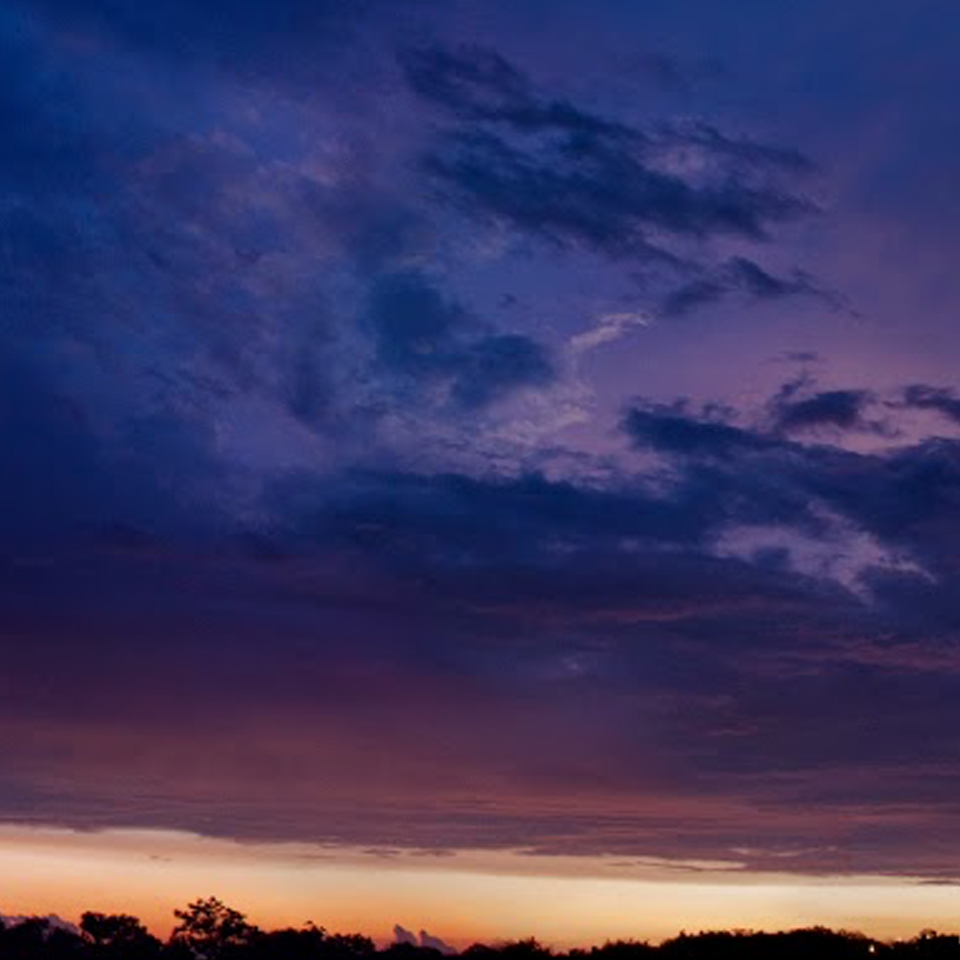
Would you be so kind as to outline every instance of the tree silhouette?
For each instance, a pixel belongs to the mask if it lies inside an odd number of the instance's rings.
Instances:
[[[325,947],[326,933],[324,929],[313,924],[308,924],[302,929],[288,928],[266,932],[259,937],[256,946],[256,957],[265,960],[318,960],[325,955]]]
[[[161,942],[151,934],[137,917],[124,914],[107,914],[87,911],[82,916],[80,926],[81,933],[86,944],[96,956],[116,960],[147,960],[158,957],[161,950]]]
[[[376,952],[376,947],[372,939],[360,934],[335,934],[328,937],[326,941],[327,947],[327,956],[334,960],[350,960],[350,958],[361,958],[372,957]]]
[[[84,912],[78,930],[57,918],[32,917],[0,921],[0,960],[444,960],[436,949],[410,944],[394,944],[378,951],[371,938],[357,934],[330,934],[315,924],[263,932],[249,922],[243,914],[214,897],[194,901],[174,913],[178,923],[165,945],[155,938],[135,916]],[[531,938],[490,945],[476,943],[462,952],[462,960],[654,960],[655,955],[663,960],[960,960],[960,937],[924,929],[914,939],[883,943],[851,931],[810,927],[778,932],[737,930],[684,933],[656,945],[634,940],[613,941],[597,947],[559,952]]]
[[[259,930],[247,921],[243,913],[227,906],[216,897],[195,900],[182,910],[175,910],[174,915],[180,922],[173,930],[170,940],[171,946],[185,950],[197,960],[218,960],[232,953],[237,953],[251,945],[259,935]]]
[[[83,944],[81,939],[69,931],[53,924],[49,919],[40,917],[30,917],[24,920],[5,927],[0,934],[0,957],[6,960],[73,960],[79,956]]]

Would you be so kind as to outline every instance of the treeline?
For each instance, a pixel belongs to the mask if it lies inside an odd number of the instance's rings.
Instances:
[[[249,923],[244,915],[214,898],[198,900],[174,912],[178,923],[165,943],[151,934],[135,916],[84,912],[78,928],[60,924],[50,919],[38,917],[0,923],[0,960],[372,960],[439,960],[444,955],[437,949],[400,942],[378,951],[372,939],[358,934],[331,934],[315,924],[266,932]],[[960,958],[960,937],[926,930],[913,939],[891,942],[876,941],[858,933],[817,927],[776,933],[741,931],[682,934],[655,946],[642,941],[614,941],[595,948],[556,952],[531,938],[494,945],[475,944],[459,954],[465,960],[727,960],[869,960],[876,957],[895,958]]]

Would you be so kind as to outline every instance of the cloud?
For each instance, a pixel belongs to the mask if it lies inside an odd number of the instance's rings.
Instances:
[[[453,955],[457,953],[456,949],[452,947],[441,939],[430,934],[426,931],[421,929],[418,935],[398,924],[393,927],[395,944],[434,950],[447,955]]]
[[[908,386],[903,392],[902,402],[905,407],[936,412],[955,423],[960,423],[960,398],[952,389],[920,384]]]
[[[465,211],[501,222],[551,243],[588,249],[610,257],[670,262],[675,258],[660,242],[660,235],[693,238],[730,235],[759,241],[775,224],[803,217],[814,210],[811,201],[775,180],[776,171],[787,166],[794,175],[805,165],[798,154],[726,137],[704,125],[687,130],[664,128],[649,132],[581,110],[565,100],[541,97],[522,74],[493,52],[471,47],[452,52],[432,48],[410,51],[402,58],[408,81],[415,92],[447,113],[455,124],[440,145],[425,158],[425,168]],[[680,151],[700,154],[700,175],[684,169],[677,158]]]
[[[699,275],[670,291],[662,300],[661,309],[667,316],[679,316],[736,295],[759,301],[773,301],[788,298],[807,298],[826,306],[832,311],[849,310],[843,297],[818,285],[811,277],[802,271],[796,270],[787,278],[769,273],[752,260],[742,257],[735,257],[714,268],[698,271]]]
[[[549,242],[588,248],[612,257],[671,261],[669,255],[652,239],[657,231],[694,238],[718,234],[740,235],[755,240],[765,238],[769,226],[810,212],[810,205],[797,197],[729,182],[724,185],[698,187],[680,177],[646,164],[621,144],[593,141],[558,149],[550,147],[524,149],[488,132],[464,132],[450,138],[448,149],[427,159],[426,170],[454,190],[453,197],[467,210],[502,221]]]
[[[953,392],[921,383],[894,394],[796,381],[753,409],[640,398],[624,411],[619,431],[601,417],[579,424],[580,448],[567,449],[553,427],[574,360],[658,316],[729,298],[841,303],[801,270],[769,270],[753,246],[813,212],[801,153],[697,122],[640,125],[547,91],[494,51],[424,47],[401,58],[407,89],[396,89],[392,13],[360,33],[327,5],[186,4],[36,2],[0,11],[11,54],[0,62],[5,196],[0,228],[0,291],[8,320],[0,338],[0,435],[10,462],[0,476],[0,589],[4,610],[0,817],[90,829],[124,826],[398,849],[397,840],[426,852],[472,847],[728,862],[735,846],[750,868],[782,870],[785,846],[797,871],[952,869],[942,838],[958,830],[951,794],[960,723],[957,563],[960,446],[950,437],[874,432],[869,453],[854,445],[882,409],[894,432],[922,412],[957,420]],[[628,303],[573,334],[600,263],[608,303]],[[540,403],[550,419],[550,446],[524,419]],[[519,455],[499,439],[509,429],[535,436]],[[505,287],[519,294],[509,313],[496,312]],[[546,336],[534,317],[558,315]]]
[[[934,437],[884,451],[860,454],[837,444],[802,444],[789,438],[789,432],[828,427],[837,432],[855,426],[885,434],[894,427],[861,419],[858,415],[870,397],[857,391],[830,391],[795,400],[798,383],[793,380],[776,395],[771,406],[779,412],[778,431],[732,423],[728,412],[711,408],[699,412],[682,403],[671,405],[637,404],[627,412],[623,428],[639,448],[657,452],[673,461],[678,489],[705,489],[715,498],[708,508],[729,523],[751,526],[789,526],[806,535],[829,538],[834,516],[877,546],[884,560],[872,573],[869,560],[860,575],[876,579],[875,590],[893,588],[879,573],[880,569],[910,571],[902,583],[914,583],[917,575],[952,576],[944,535],[953,525],[948,508],[959,455],[956,443]]]
[[[864,414],[874,398],[868,390],[830,390],[817,392],[811,395],[798,395],[799,384],[789,384],[775,398],[772,405],[775,429],[787,433],[801,433],[825,428],[838,430],[869,429],[877,430],[879,425],[868,422]]]
[[[458,304],[446,301],[423,277],[415,274],[402,274],[379,278],[374,285],[370,295],[369,316],[376,338],[379,357],[386,366],[403,373],[429,372],[433,369],[444,368],[448,360],[449,345],[467,319],[465,311]]]
[[[527,331],[500,328],[464,292],[470,285],[417,261],[428,229],[387,191],[365,206],[364,182],[282,164],[230,139],[189,135],[153,142],[129,164],[121,152],[109,196],[65,243],[60,202],[20,203],[5,221],[7,286],[22,335],[4,342],[0,433],[18,458],[0,480],[5,519],[0,583],[8,632],[0,722],[5,734],[3,817],[76,826],[122,825],[394,847],[398,835],[427,850],[474,846],[724,860],[732,843],[775,850],[784,833],[825,848],[872,829],[885,804],[848,785],[863,805],[851,814],[839,774],[799,795],[791,776],[858,763],[871,791],[895,780],[906,797],[937,799],[957,727],[951,634],[960,618],[953,596],[958,448],[942,438],[867,455],[842,446],[852,406],[864,421],[869,398],[806,387],[763,407],[759,421],[720,406],[638,401],[624,416],[624,445],[658,458],[650,473],[625,458],[584,480],[510,462],[495,473],[434,466],[422,428],[399,463],[366,442],[366,420],[413,409],[418,427],[439,420],[473,448],[476,414],[557,381],[550,350]],[[480,63],[446,95],[470,122],[489,126],[537,187],[555,148],[575,206],[603,183],[586,175],[632,151],[626,174],[653,149],[663,183],[686,182],[644,138],[547,99],[493,63]],[[919,849],[927,826],[919,816],[855,855],[811,854],[796,869],[883,868]],[[275,453],[288,419],[362,442],[363,468],[352,462],[348,440],[298,472]],[[643,310],[604,314],[569,347],[581,355],[644,321]],[[792,295],[773,278],[725,261],[710,276],[752,296]],[[270,469],[241,470],[224,455],[230,433],[263,435]],[[640,211],[634,220],[597,225],[595,250],[621,250],[642,235]],[[586,245],[589,220],[575,218],[557,236]],[[932,744],[931,769],[917,768],[909,750],[919,740]],[[864,730],[858,717],[880,717],[883,737]],[[276,403],[258,423],[250,397]],[[780,860],[758,852],[749,865],[777,869]],[[917,407],[951,397],[913,390]],[[30,316],[49,316],[57,335],[29,323]],[[792,440],[822,428],[817,445]],[[385,230],[394,214],[410,231]],[[84,190],[67,179],[72,206]],[[697,809],[682,805],[696,786]],[[939,830],[956,826],[944,810]]]
[[[400,60],[411,88],[420,96],[466,119],[498,123],[526,132],[559,129],[572,133],[593,134],[612,134],[631,138],[636,135],[626,126],[585,113],[564,100],[542,100],[536,94],[527,78],[495,51],[469,45],[453,53],[438,47],[408,49],[401,54]]]
[[[704,456],[714,458],[728,458],[746,452],[759,452],[769,449],[774,442],[761,434],[733,425],[723,418],[722,412],[708,409],[699,414],[691,412],[685,403],[670,404],[650,403],[635,405],[626,412],[623,424],[625,430],[638,445],[651,447],[656,450],[672,454]]]
[[[758,168],[770,167],[779,168],[787,172],[800,175],[813,172],[815,168],[813,161],[798,150],[765,143],[743,136],[729,136],[714,126],[702,120],[666,125],[667,134],[679,144],[696,146]]]
[[[444,954],[451,955],[457,953],[456,949],[451,946],[441,939],[428,933],[427,931],[421,930],[419,934],[420,945],[425,948],[437,950]]]
[[[388,138],[369,135],[382,127],[377,103],[396,78],[369,77],[366,96],[344,81],[333,98],[323,72],[339,68],[300,56],[329,25],[321,50],[366,22],[379,25],[365,41],[380,52],[396,41],[375,5],[349,15],[292,1],[266,14],[243,4],[226,20],[216,1],[145,11],[126,4],[70,8],[56,0],[36,0],[5,14],[15,47],[3,96],[11,127],[3,163],[11,186],[0,235],[0,288],[20,350],[57,353],[56,376],[68,395],[98,383],[94,418],[112,446],[128,416],[149,419],[156,411],[214,434],[218,456],[250,473],[240,482],[252,491],[279,454],[285,465],[406,458],[415,437],[425,456],[448,465],[457,450],[465,460],[477,435],[502,457],[584,419],[584,387],[525,310],[498,317],[477,259],[477,225],[454,212],[419,158],[447,159],[457,137],[486,132],[503,142],[504,156],[530,154],[536,178],[539,154],[559,148],[579,213],[554,235],[568,246],[593,229],[601,247],[643,244],[667,272],[689,269],[689,259],[663,248],[660,236],[603,236],[615,203],[600,189],[597,223],[590,228],[590,188],[579,172],[617,167],[627,156],[651,169],[654,186],[680,181],[682,195],[721,190],[674,171],[676,150],[710,151],[719,167],[732,162],[749,178],[790,166],[786,157],[697,123],[670,130],[640,129],[544,93],[496,52],[423,48],[405,53],[402,66],[411,90]],[[572,345],[584,351],[634,323],[612,313]],[[493,286],[508,281],[494,255]],[[308,110],[296,93],[312,82]],[[446,119],[438,140],[434,110]]]
[[[921,493],[933,513],[921,529],[877,529],[863,503],[877,497],[915,509],[913,484],[898,486],[894,478],[932,453],[922,447],[882,458],[800,445],[771,437],[717,457],[711,437],[659,447],[676,462],[670,486],[626,476],[602,487],[528,477],[494,479],[391,472],[286,479],[261,506],[261,522],[286,556],[283,562],[228,552],[221,559],[125,555],[115,568],[81,556],[83,596],[71,594],[69,565],[45,586],[48,612],[31,629],[61,617],[92,641],[51,667],[44,647],[25,647],[7,659],[1,721],[15,746],[25,723],[33,724],[29,750],[8,753],[4,813],[75,825],[168,826],[247,837],[395,845],[397,835],[424,849],[478,846],[693,859],[729,859],[730,846],[754,848],[746,867],[778,870],[784,832],[818,854],[796,858],[796,870],[884,869],[920,848],[930,813],[900,821],[883,842],[859,846],[894,798],[940,796],[940,770],[954,749],[956,673],[930,672],[931,655],[958,612],[937,584],[891,568],[877,599],[854,594],[829,562],[819,573],[753,553],[717,551],[717,537],[744,524],[777,523],[791,548],[811,528],[842,554],[854,536],[868,530],[882,548],[922,546],[950,508]],[[83,605],[95,583],[120,588],[125,603],[155,610],[137,638],[138,657],[119,660],[107,681],[97,665],[126,642],[122,624],[93,620]],[[30,677],[43,668],[49,696],[37,727]],[[912,755],[917,735],[935,729],[926,771]],[[843,519],[810,512],[811,498],[830,505]],[[144,805],[126,789],[132,776],[152,799]],[[910,861],[931,869],[944,862],[935,853]],[[893,792],[862,799],[863,782]],[[669,417],[701,421],[700,413],[676,408]],[[859,787],[841,777],[855,758]],[[175,690],[179,709],[172,718],[164,707]],[[43,574],[20,569],[20,587]],[[10,631],[25,629],[11,606]],[[954,825],[945,808],[937,829]],[[951,577],[947,556],[936,576]],[[141,751],[148,729],[155,749]],[[361,812],[351,798],[371,797]]]
[[[644,311],[621,311],[605,313],[596,318],[596,325],[589,329],[572,337],[569,342],[569,349],[572,355],[576,357],[619,339],[632,329],[648,326],[653,322],[653,318]]]
[[[422,275],[409,273],[384,276],[376,281],[371,292],[368,315],[375,337],[379,359],[386,369],[404,378],[419,392],[428,382],[443,388],[458,407],[469,409],[482,408],[524,387],[548,385],[554,378],[555,372],[544,348],[528,337],[518,334],[484,333],[480,324],[460,305],[443,297]]]
[[[397,923],[393,929],[396,944],[418,947],[435,950],[448,955],[456,954],[456,950],[441,939],[430,934],[426,930],[421,930],[418,935]]]

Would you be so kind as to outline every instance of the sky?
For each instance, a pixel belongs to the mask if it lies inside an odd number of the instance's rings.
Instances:
[[[266,925],[306,920],[387,937],[395,922],[458,943],[531,934],[560,945],[708,927],[828,922],[891,936],[953,922],[960,879],[960,331],[960,224],[957,5],[946,1],[661,0],[383,0],[9,0],[0,7],[0,728],[0,913],[124,909],[168,929],[172,907],[215,893]]]

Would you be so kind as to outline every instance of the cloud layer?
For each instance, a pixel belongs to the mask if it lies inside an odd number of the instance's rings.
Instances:
[[[503,4],[479,43],[461,6],[402,15],[385,3],[89,3],[23,0],[0,12],[0,124],[0,437],[6,451],[0,520],[0,818],[18,823],[186,829],[209,835],[438,850],[471,847],[737,863],[760,870],[955,875],[960,672],[957,531],[960,501],[960,395],[929,356],[907,363],[891,348],[874,370],[859,353],[877,329],[836,290],[808,230],[843,261],[819,165],[743,107],[764,92],[707,57],[607,57],[601,17],[583,45],[593,70],[558,69],[550,49]],[[737,91],[694,110],[701,87],[727,82]]]

